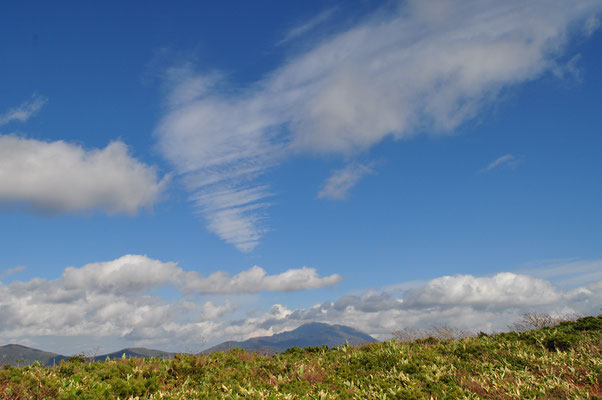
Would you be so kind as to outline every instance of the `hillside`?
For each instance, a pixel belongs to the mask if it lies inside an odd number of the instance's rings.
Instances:
[[[266,354],[279,353],[293,347],[327,346],[331,347],[344,345],[346,343],[354,346],[367,344],[377,342],[374,338],[351,327],[340,325],[335,325],[313,322],[304,324],[293,330],[269,336],[259,337],[252,338],[242,342],[234,341],[228,341],[215,346],[203,352],[208,353],[223,351],[227,351],[236,348],[242,349],[248,352],[253,352]]]
[[[37,361],[44,365],[49,365],[58,364],[63,359],[68,358],[58,354],[31,348],[16,344],[9,344],[4,346],[0,346],[0,365],[19,365],[21,366],[30,364]]]
[[[423,339],[412,342],[391,341],[366,345],[361,347],[345,346],[329,349],[322,347],[302,349],[296,348],[271,356],[263,356],[238,349],[225,353],[218,352],[207,355],[177,355],[172,359],[121,359],[105,362],[85,362],[75,359],[64,362],[55,368],[36,365],[22,368],[8,367],[0,370],[0,398],[9,399],[41,398],[88,399],[106,398],[219,399],[429,399],[459,398],[476,399],[602,399],[602,315],[563,323],[556,327],[519,333],[515,332],[453,340]]]

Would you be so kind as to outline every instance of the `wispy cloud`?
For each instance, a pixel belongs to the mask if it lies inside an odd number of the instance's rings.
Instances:
[[[556,262],[533,268],[529,268],[520,270],[521,273],[553,281],[564,287],[573,287],[586,285],[591,282],[602,281],[602,260],[578,260],[574,261],[560,261]]]
[[[523,157],[510,154],[506,154],[498,158],[492,162],[486,167],[481,170],[481,172],[486,172],[490,171],[494,169],[505,168],[509,168],[514,169],[518,167],[523,160]]]
[[[535,79],[555,69],[572,33],[586,33],[597,27],[590,18],[602,9],[600,1],[552,2],[540,0],[486,1],[442,1],[427,2],[414,0],[400,4],[396,11],[373,14],[344,32],[330,36],[266,74],[266,78],[238,90],[232,88],[216,73],[205,74],[188,72],[172,84],[171,104],[157,129],[160,149],[186,181],[193,198],[212,232],[243,251],[253,250],[266,231],[265,216],[271,192],[259,178],[284,158],[301,152],[334,153],[351,156],[367,149],[388,137],[400,139],[427,132],[449,133],[494,101],[505,88]]]
[[[101,210],[109,214],[122,213],[135,214],[139,208],[152,206],[158,199],[167,182],[167,178],[159,179],[155,169],[139,161],[131,156],[126,145],[121,142],[113,142],[102,149],[85,150],[81,146],[61,141],[47,142],[10,135],[0,135],[0,203],[15,205],[23,204],[39,212],[48,213],[76,212],[86,210]]]
[[[591,15],[587,20],[584,27],[584,32],[586,36],[591,36],[600,26],[600,17],[597,15]]]
[[[342,169],[336,170],[332,174],[327,180],[318,194],[318,198],[323,198],[333,200],[342,200],[346,199],[350,190],[366,175],[374,173],[374,171],[371,166],[360,164],[350,164]]]
[[[9,109],[6,113],[0,115],[0,126],[8,123],[14,121],[26,122],[26,121],[33,116],[47,103],[48,99],[45,97],[34,93],[30,99],[19,106],[14,108]]]
[[[267,198],[272,194],[267,186],[257,183],[257,179],[282,158],[285,146],[280,133],[274,126],[275,118],[265,109],[267,98],[252,98],[230,99],[206,91],[205,77],[191,75],[189,70],[184,70],[177,79],[173,79],[174,73],[170,73],[173,83],[169,96],[170,110],[157,129],[160,149],[175,167],[177,172],[184,177],[183,181],[192,193],[191,198],[206,221],[208,229],[241,251],[249,251],[256,247],[267,228],[263,224],[264,217],[263,212],[269,205]]]
[[[300,25],[296,26],[288,31],[284,37],[277,43],[280,45],[284,44],[290,41],[298,38],[302,36],[311,31],[331,18],[335,12],[337,8],[331,8],[323,11],[314,17]]]
[[[18,273],[26,270],[26,266],[21,265],[11,268],[10,268],[4,271],[0,271],[0,279],[5,278]]]

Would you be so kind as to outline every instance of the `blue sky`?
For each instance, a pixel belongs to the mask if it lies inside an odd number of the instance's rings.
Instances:
[[[590,314],[599,312],[602,301],[602,150],[600,2],[584,0],[571,3],[532,0],[515,2],[369,1],[111,3],[102,4],[27,2],[5,6],[0,16],[0,304],[0,342],[15,342],[66,353],[138,345],[190,352],[224,340],[281,332],[311,320],[351,325],[385,340],[395,328],[451,324],[465,329],[500,331],[525,311]]]

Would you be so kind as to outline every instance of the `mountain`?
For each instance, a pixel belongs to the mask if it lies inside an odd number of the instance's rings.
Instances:
[[[147,358],[154,357],[173,358],[174,353],[165,352],[165,351],[143,348],[126,348],[121,350],[114,352],[106,354],[100,355],[94,357],[94,361],[103,361],[107,359],[116,359],[121,358],[125,355],[126,358],[133,358],[138,357]]]
[[[206,353],[226,351],[235,348],[240,348],[249,352],[268,353],[279,353],[295,346],[299,347],[320,346],[325,345],[330,347],[343,345],[347,342],[351,345],[359,345],[376,342],[374,338],[351,327],[340,325],[334,325],[323,323],[313,322],[302,325],[294,330],[268,336],[251,338],[245,341],[227,341],[217,345],[203,352]]]
[[[19,365],[21,366],[30,364],[37,361],[44,365],[49,365],[58,364],[62,359],[66,359],[67,357],[58,354],[31,348],[16,344],[9,344],[4,346],[0,346],[0,365]]]
[[[36,361],[44,365],[50,366],[61,363],[59,361],[68,359],[70,357],[15,344],[8,344],[10,345],[0,346],[0,365],[6,365],[21,366],[28,365]],[[94,356],[94,361],[103,361],[107,359],[115,359],[122,358],[125,353],[125,358],[146,357],[144,358],[154,357],[173,358],[174,354],[158,350],[142,348],[126,348],[118,351],[102,355]]]
[[[269,336],[252,338],[245,341],[227,341],[204,351],[206,353],[225,351],[235,348],[241,348],[249,352],[266,353],[279,353],[295,346],[299,347],[320,346],[325,345],[330,347],[343,345],[347,342],[352,345],[359,345],[376,342],[374,338],[355,329],[347,326],[313,322],[302,325],[293,330]],[[44,365],[50,366],[70,357],[15,344],[0,346],[0,365],[27,365],[37,361]],[[174,353],[144,348],[126,348],[115,352],[94,356],[94,361],[103,361],[107,359],[115,359],[122,358],[125,353],[125,358],[144,357],[154,357],[173,358]]]

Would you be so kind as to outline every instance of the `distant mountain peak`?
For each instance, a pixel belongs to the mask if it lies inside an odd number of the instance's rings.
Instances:
[[[36,361],[46,365],[51,365],[58,362],[65,357],[55,353],[47,352],[40,350],[17,344],[8,344],[0,347],[0,365],[26,365]]]
[[[292,330],[279,333],[269,336],[255,337],[241,342],[235,341],[228,341],[217,345],[205,351],[205,353],[209,353],[219,351],[227,351],[233,348],[241,348],[250,352],[265,352],[278,353],[295,346],[300,347],[321,346],[325,345],[331,347],[344,345],[346,343],[353,345],[361,345],[376,342],[374,338],[360,331],[348,326],[340,325],[335,325],[322,322],[309,322],[303,324]]]
[[[6,345],[0,346],[0,348],[17,348],[28,349],[28,347],[18,344],[8,344]]]

